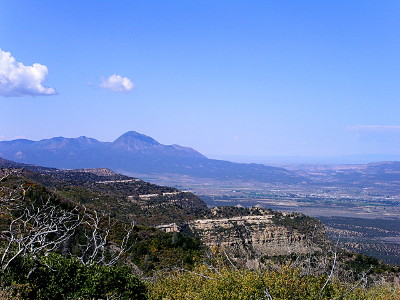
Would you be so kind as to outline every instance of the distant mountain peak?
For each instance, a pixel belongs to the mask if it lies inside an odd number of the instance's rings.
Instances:
[[[113,144],[124,144],[122,145],[132,144],[143,143],[153,145],[157,145],[161,144],[154,139],[146,135],[139,133],[135,131],[128,131],[122,135],[113,142]]]
[[[18,141],[0,142],[0,156],[12,160],[23,163],[68,169],[97,168],[108,168],[115,170],[140,174],[179,174],[205,178],[237,180],[253,180],[265,182],[298,182],[306,179],[284,169],[255,164],[242,164],[209,159],[194,149],[177,145],[164,145],[149,136],[133,131],[129,131],[119,137],[113,142],[102,142],[88,137],[68,138],[59,137],[37,141],[18,140]]]

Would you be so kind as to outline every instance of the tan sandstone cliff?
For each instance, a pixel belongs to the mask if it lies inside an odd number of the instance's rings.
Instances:
[[[210,214],[201,219],[190,221],[179,227],[176,223],[159,226],[159,228],[165,231],[181,231],[183,226],[187,228],[201,239],[203,243],[209,247],[218,247],[234,257],[242,257],[253,258],[257,257],[312,253],[324,251],[329,243],[322,224],[317,220],[298,213],[284,213],[258,208],[248,208],[250,209],[228,207],[212,208]]]

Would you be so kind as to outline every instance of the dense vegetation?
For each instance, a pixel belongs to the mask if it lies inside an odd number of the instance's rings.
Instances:
[[[266,271],[262,273],[249,270],[222,269],[217,271],[203,268],[195,269],[196,273],[176,271],[167,275],[162,273],[154,282],[149,283],[149,299],[156,299],[245,299],[275,299],[286,300],[345,299],[396,300],[400,299],[400,290],[398,286],[390,285],[377,285],[367,288],[363,286],[354,286],[337,281],[330,282],[324,286],[327,276],[302,275],[300,270],[288,266],[278,270]]]
[[[128,266],[120,266],[110,267],[99,265],[84,266],[78,261],[72,258],[68,259],[56,254],[51,254],[46,257],[41,257],[39,261],[27,259],[16,261],[8,271],[2,273],[1,279],[3,297],[31,299],[105,299],[222,299],[326,299],[367,299],[396,300],[400,299],[400,289],[398,285],[390,284],[381,284],[369,285],[363,277],[354,282],[346,282],[340,281],[336,278],[329,280],[328,274],[318,275],[305,275],[302,270],[289,265],[285,265],[277,269],[261,270],[252,270],[244,268],[236,268],[225,261],[221,263],[217,261],[198,264],[191,270],[180,268],[158,271],[153,277],[139,279]],[[37,266],[32,273],[32,265]]]
[[[67,258],[55,253],[50,253],[46,256],[39,256],[38,258],[24,257],[13,261],[12,265],[1,273],[1,282],[3,289],[9,291],[10,296],[14,296],[18,295],[22,298],[31,299],[92,299],[107,298],[130,299],[145,299],[146,287],[143,281],[133,274],[132,270],[127,266],[109,266],[98,264],[83,265],[77,258]]]

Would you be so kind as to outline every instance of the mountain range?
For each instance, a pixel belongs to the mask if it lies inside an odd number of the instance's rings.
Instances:
[[[131,174],[174,174],[204,178],[209,178],[227,180],[254,180],[262,182],[299,183],[308,179],[283,168],[266,166],[261,164],[255,164],[235,163],[223,160],[209,159],[194,149],[177,145],[165,145],[161,144],[151,137],[130,130],[112,142],[102,142],[95,139],[83,136],[76,138],[57,137],[35,141],[24,139],[0,142],[0,157],[22,163],[65,169],[92,168],[108,168],[120,173]]]

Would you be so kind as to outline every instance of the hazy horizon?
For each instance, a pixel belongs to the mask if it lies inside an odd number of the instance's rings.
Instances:
[[[388,161],[400,161],[400,155],[392,154],[357,154],[347,155],[325,156],[281,156],[277,155],[273,156],[260,156],[221,154],[217,155],[210,153],[200,153],[211,159],[224,160],[240,163],[254,163],[279,166],[312,165],[326,165],[349,164],[364,164]],[[76,137],[63,137],[59,136],[57,137],[53,137],[43,140],[47,140],[55,138],[81,138],[79,137],[93,138],[84,136]],[[22,138],[22,140],[34,141],[28,139]],[[99,141],[109,143],[114,141]],[[179,145],[183,146],[191,148],[189,145]]]
[[[357,164],[364,164],[389,161],[400,161],[400,155],[381,155],[377,154],[361,155],[354,154],[352,155],[324,156],[246,156],[224,155],[205,155],[209,158],[226,160],[241,163],[256,163],[274,166],[283,166],[283,167],[291,165],[324,165]]]
[[[174,1],[122,1],[116,2],[32,1],[3,1],[0,6],[0,141],[22,138],[37,140],[59,136],[70,137],[87,136],[103,141],[111,141],[128,131],[133,130],[150,136],[163,144],[177,144],[190,147],[208,156],[253,160],[274,159],[277,164],[281,159],[304,161],[335,158],[346,162],[345,156],[363,156],[400,157],[400,151],[400,39],[400,3],[396,1],[338,2],[304,1],[280,2],[254,1],[207,1],[196,2]]]

